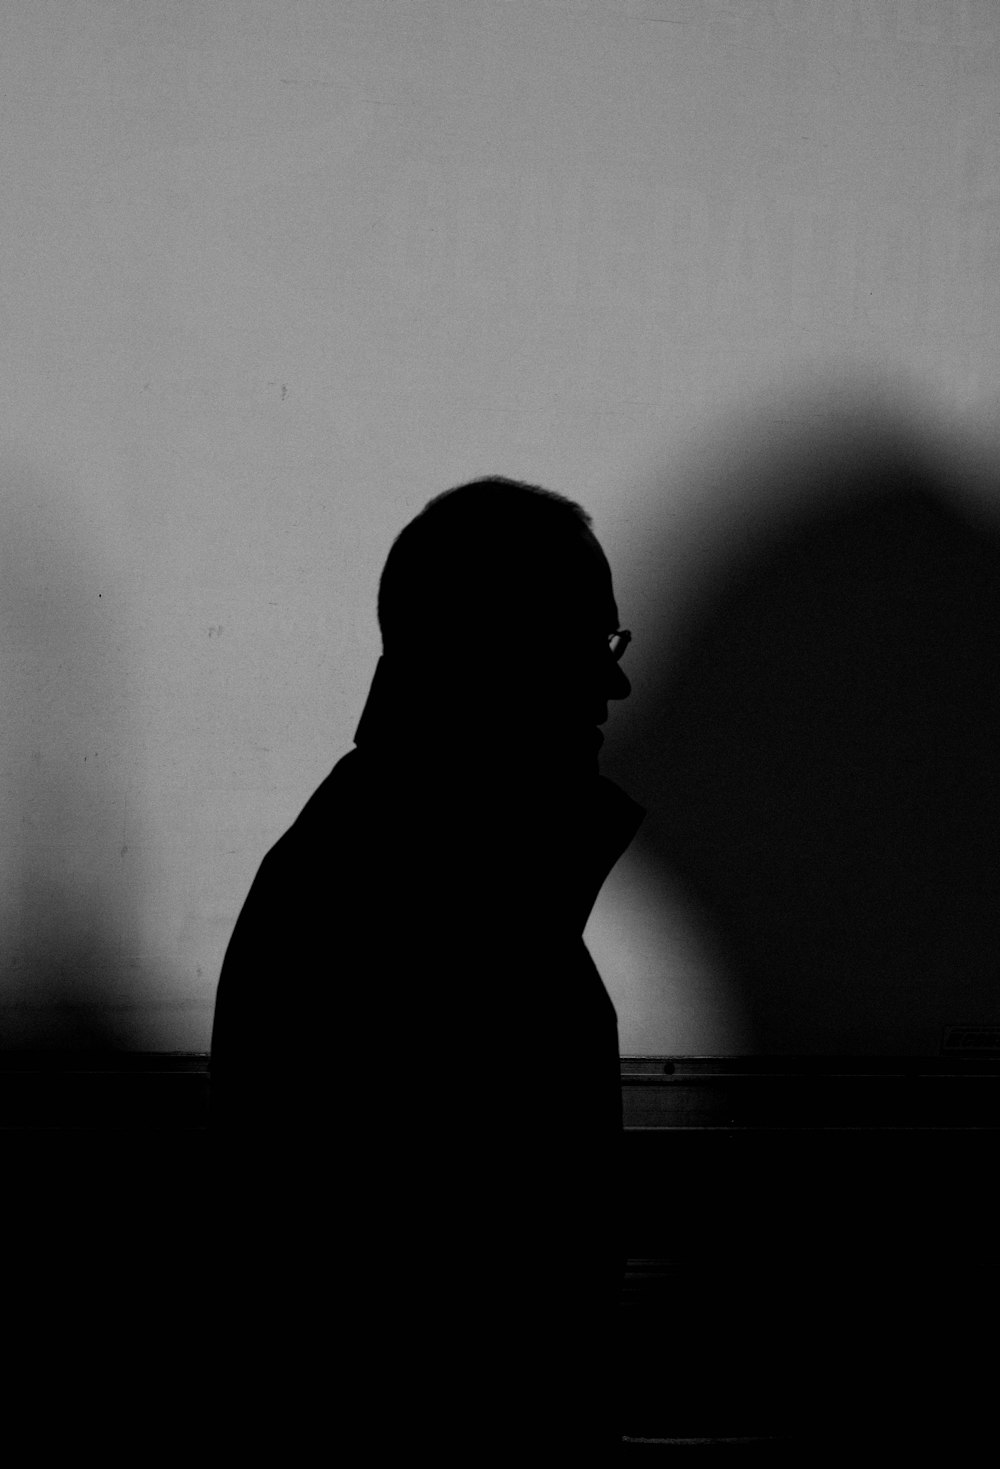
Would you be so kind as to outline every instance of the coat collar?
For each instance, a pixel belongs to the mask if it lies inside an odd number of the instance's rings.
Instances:
[[[378,666],[355,736],[359,756],[377,776],[380,791],[396,790],[403,805],[431,804],[436,821],[469,820],[508,833],[506,851],[528,867],[542,851],[560,868],[573,891],[572,909],[581,929],[607,875],[629,845],[646,814],[643,808],[610,780],[598,774],[596,750],[573,764],[560,757],[546,758],[528,742],[515,743],[513,732],[462,723],[460,708],[453,724],[431,707],[426,691],[400,678],[383,657]]]

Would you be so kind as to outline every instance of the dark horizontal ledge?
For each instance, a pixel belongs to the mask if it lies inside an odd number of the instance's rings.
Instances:
[[[991,1135],[1000,1130],[1000,1121],[989,1125],[945,1124],[890,1124],[874,1123],[851,1125],[804,1123],[797,1125],[739,1123],[725,1124],[678,1125],[666,1124],[643,1126],[625,1125],[629,1134],[655,1134],[668,1130],[673,1134],[688,1133],[702,1135],[717,1133],[731,1136],[750,1134],[792,1139],[804,1134],[832,1136],[878,1133],[888,1135],[937,1134],[948,1136],[982,1133]]]
[[[754,1056],[626,1055],[621,1060],[622,1084],[670,1084],[675,1081],[694,1078],[819,1077],[838,1077],[853,1078],[867,1076],[891,1079],[980,1075],[1000,1077],[1000,1054],[946,1057],[852,1056]]]
[[[996,1058],[679,1057],[643,1056],[622,1059],[623,1114],[626,1128],[634,1130],[908,1130],[1000,1129],[1000,1061]]]
[[[625,1127],[633,1131],[778,1132],[884,1130],[991,1130],[1000,1127],[1000,1058],[683,1057],[627,1056],[620,1063]],[[206,1053],[50,1052],[0,1052],[0,1131],[52,1129],[207,1131],[210,1115],[209,1057]],[[463,1107],[462,1077],[481,1087],[474,1047],[465,1054],[441,1056],[440,1066],[456,1077],[455,1108]],[[538,1056],[538,1076],[560,1072],[567,1077],[567,1097],[572,1099],[573,1056]],[[391,1087],[396,1070],[381,1053],[372,1053],[371,1080],[373,1088]],[[283,1059],[276,1055],[274,1071],[280,1074]]]
[[[0,1077],[6,1074],[81,1075],[127,1075],[146,1074],[201,1077],[207,1079],[209,1068],[209,1054],[201,1052],[136,1052],[96,1050],[92,1051],[51,1049],[47,1051],[0,1051]]]
[[[106,1133],[138,1130],[182,1134],[205,1132],[209,1124],[210,1086],[207,1053],[76,1052],[55,1050],[48,1052],[0,1052],[0,1132],[83,1131]]]

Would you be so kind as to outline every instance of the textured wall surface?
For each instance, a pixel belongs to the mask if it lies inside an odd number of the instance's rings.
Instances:
[[[379,647],[374,611],[378,571],[395,531],[436,491],[489,471],[537,480],[585,502],[614,565],[636,699],[613,712],[607,768],[650,800],[658,793],[650,711],[666,688],[683,618],[717,585],[736,543],[758,544],[782,506],[815,506],[811,466],[848,441],[857,483],[886,423],[908,455],[932,453],[939,485],[990,497],[1000,356],[998,293],[1000,11],[988,0],[534,0],[177,2],[7,5],[0,58],[3,180],[0,390],[0,1044],[205,1048],[224,945],[258,862],[351,739]],[[924,979],[916,1013],[895,969],[890,997],[851,1016],[755,1000],[704,910],[646,843],[618,865],[587,933],[616,1002],[626,1051],[937,1050],[940,1025],[996,1019],[983,959],[952,1014],[947,964]]]

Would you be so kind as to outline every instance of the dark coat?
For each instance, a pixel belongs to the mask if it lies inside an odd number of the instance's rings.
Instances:
[[[539,778],[528,763],[408,739],[370,719],[358,731],[358,747],[339,762],[261,865],[229,944],[218,992],[212,1047],[213,1108],[243,1216],[253,1218],[258,1259],[294,1261],[295,1295],[317,1291],[341,1344],[351,1343],[353,1410],[478,1433],[487,1420],[497,1445],[574,1432],[593,1397],[596,1354],[607,1348],[622,1257],[616,1222],[621,1105],[616,1015],[581,935],[598,890],[642,819],[640,807],[598,774],[566,781]]]

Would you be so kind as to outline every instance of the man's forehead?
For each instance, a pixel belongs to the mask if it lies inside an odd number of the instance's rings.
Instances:
[[[601,632],[613,632],[618,624],[618,611],[615,601],[610,565],[597,539],[587,527],[580,527],[580,533],[567,548],[567,554],[558,570],[554,568],[552,580],[547,588],[545,600],[553,604],[550,610],[559,620],[578,627],[583,623]]]

